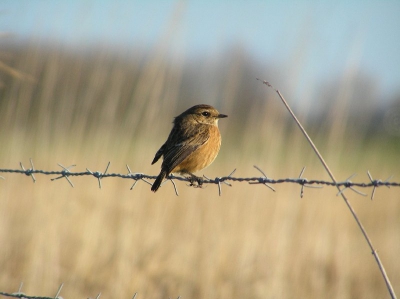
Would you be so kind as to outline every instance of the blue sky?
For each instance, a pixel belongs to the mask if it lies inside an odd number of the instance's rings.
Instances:
[[[313,82],[329,76],[340,76],[349,65],[355,65],[362,70],[376,77],[382,95],[387,96],[400,92],[400,1],[202,1],[81,1],[3,0],[0,5],[0,31],[14,34],[14,38],[39,38],[54,39],[72,47],[79,47],[94,41],[106,44],[143,47],[150,46],[164,36],[169,28],[173,28],[167,40],[169,49],[192,54],[201,53],[202,56],[212,55],[232,44],[239,44],[258,59],[264,61],[271,61],[288,69],[296,57],[302,60],[300,74],[306,81]]]

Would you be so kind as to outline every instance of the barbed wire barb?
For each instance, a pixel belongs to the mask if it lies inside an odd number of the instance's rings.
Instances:
[[[21,293],[23,285],[23,284],[22,280],[18,289],[18,293]]]
[[[232,176],[236,171],[237,169],[236,168],[225,178],[224,179],[222,182],[227,185],[227,186],[232,187],[232,184],[231,184],[227,182],[226,183],[226,179],[232,178]]]
[[[60,285],[54,298],[54,299],[58,299],[62,288],[63,288],[64,283],[60,283],[62,284]]]
[[[151,185],[153,184],[144,178],[144,174],[142,173],[138,173],[140,174],[136,174],[139,176],[141,180],[145,182],[151,186],[153,186]]]
[[[270,180],[263,171],[264,170],[261,170],[258,166],[254,165],[252,166],[257,169],[264,177],[265,178],[260,178],[259,177],[258,182],[249,182],[249,184],[261,184],[259,183],[263,184],[273,191],[276,192],[276,191],[273,187],[265,182]]]
[[[22,169],[25,173],[27,176],[31,176],[34,183],[36,182],[36,179],[33,173],[35,169],[34,170],[33,160],[30,158],[31,169],[28,169],[26,170],[23,165],[21,161],[20,164],[20,165]]]
[[[229,183],[224,180],[232,178],[232,175],[236,172],[236,168],[226,177],[216,177],[214,180],[217,184],[218,186],[219,196],[223,195],[222,194],[222,190],[221,183],[223,183],[228,186],[231,187],[232,187],[232,184]],[[204,175],[203,175],[209,182],[213,181],[211,179]]]
[[[68,177],[69,172],[70,173],[69,169],[76,166],[75,164],[73,165],[67,166],[69,167],[64,167],[62,164],[58,163],[56,164],[62,168],[63,168],[63,170],[61,176],[54,178],[51,179],[51,181],[57,180],[61,178],[65,177],[69,184],[73,187],[74,187],[73,183],[72,182]]]
[[[151,185],[152,185],[151,183],[143,178],[143,174],[141,173],[133,173],[127,163],[126,166],[128,170],[128,176],[135,180],[135,181],[131,187],[130,190],[132,190],[136,185],[139,180],[142,180],[147,183]]]
[[[373,188],[371,196],[371,200],[373,200],[375,194],[376,188],[380,186],[385,183],[386,183],[390,182],[388,181],[394,176],[392,175],[386,179],[386,180],[382,182],[381,180],[373,180],[372,176],[368,169],[367,174],[371,182],[372,185],[373,183]],[[389,185],[385,185],[386,187],[390,189],[390,187]]]
[[[394,177],[394,175],[391,175],[390,177],[386,179],[383,183],[385,183],[385,186],[390,189],[390,186],[392,186],[387,184],[391,183],[388,181]]]
[[[301,186],[300,194],[300,198],[303,198],[304,191],[304,187],[311,188],[323,188],[323,186],[315,186],[308,184],[307,185],[308,179],[304,178],[302,178],[302,176],[306,168],[305,165],[302,169],[298,178],[299,179],[299,183]]]
[[[370,170],[367,170],[367,174],[372,184],[374,184],[373,189],[371,194],[371,198],[369,199],[373,200],[377,186],[375,183],[379,182],[375,180],[373,180],[372,176],[369,171]]]
[[[341,195],[346,189],[350,189],[356,193],[363,196],[367,196],[367,194],[361,192],[354,188],[353,185],[352,181],[350,179],[357,175],[356,173],[354,174],[353,174],[348,178],[345,180],[344,184],[344,188],[339,191],[336,196]]]
[[[20,284],[17,292],[11,294],[12,296],[22,296],[26,295],[22,292],[23,283],[22,280]],[[19,297],[21,298],[23,297]]]
[[[110,161],[109,161],[106,168],[104,173],[98,172],[99,171],[95,172],[90,171],[87,167],[86,169],[88,172],[98,179],[99,187],[100,190],[102,188],[101,181],[101,180],[105,174],[106,174],[108,169],[110,165]]]
[[[137,178],[134,183],[132,185],[130,189],[131,190],[135,187],[138,181]]]
[[[174,180],[172,178],[168,180],[172,181],[171,182],[174,188],[176,196],[179,196],[178,190]]]
[[[0,293],[1,294],[6,296],[20,298],[24,298],[21,296],[25,296],[25,295],[22,291],[23,283],[22,280],[20,284],[17,292],[10,294],[4,294]]]
[[[132,299],[136,299],[137,293],[134,293],[133,297],[132,298]]]

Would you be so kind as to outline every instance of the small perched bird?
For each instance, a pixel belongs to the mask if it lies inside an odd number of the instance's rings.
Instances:
[[[156,153],[152,163],[153,164],[157,162],[162,155],[163,157],[163,162],[161,166],[161,171],[150,189],[154,192],[158,190],[163,180],[171,173],[188,174],[191,178],[193,184],[193,178],[201,185],[201,179],[192,174],[210,165],[216,157],[220,149],[221,143],[221,138],[218,126],[218,119],[227,117],[227,115],[221,114],[213,107],[209,105],[201,104],[190,108],[175,118],[173,122],[174,125],[167,140]]]

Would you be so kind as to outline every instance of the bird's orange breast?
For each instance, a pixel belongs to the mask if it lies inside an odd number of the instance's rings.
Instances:
[[[214,161],[217,156],[220,149],[221,143],[221,138],[219,130],[217,126],[210,126],[209,131],[209,138],[206,143],[199,147],[177,166],[171,171],[174,173],[187,172],[192,173],[196,172],[210,165]]]

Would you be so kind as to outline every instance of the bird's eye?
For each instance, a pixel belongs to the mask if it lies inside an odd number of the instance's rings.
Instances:
[[[206,117],[209,117],[210,116],[210,112],[206,111],[202,112],[202,115]]]

